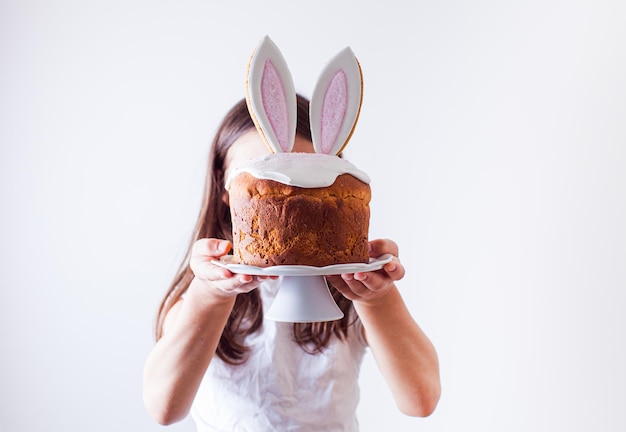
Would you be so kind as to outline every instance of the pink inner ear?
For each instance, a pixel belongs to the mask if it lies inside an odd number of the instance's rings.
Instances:
[[[289,137],[288,126],[289,122],[287,105],[283,85],[279,75],[276,69],[270,60],[266,60],[261,81],[261,91],[263,107],[278,143],[285,153],[289,148]]]
[[[320,129],[321,149],[324,154],[328,154],[333,148],[346,114],[348,97],[347,78],[344,70],[339,70],[332,79],[325,93],[322,108]]]

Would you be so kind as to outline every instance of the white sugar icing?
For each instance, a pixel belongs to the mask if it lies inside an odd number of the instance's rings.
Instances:
[[[273,180],[285,184],[305,188],[327,187],[333,184],[338,176],[342,174],[349,174],[369,185],[370,181],[369,176],[350,162],[335,155],[330,155],[315,153],[292,153],[277,153],[265,155],[251,160],[245,164],[234,169],[227,178],[225,186],[228,190],[233,178],[242,172],[246,172],[259,179]]]

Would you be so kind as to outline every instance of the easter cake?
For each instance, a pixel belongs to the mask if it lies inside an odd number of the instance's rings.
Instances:
[[[265,37],[252,54],[248,68],[246,98],[249,111],[259,132],[271,152],[234,169],[227,180],[233,232],[233,259],[242,264],[261,267],[283,265],[303,265],[321,267],[334,264],[365,263],[369,262],[368,237],[371,193],[368,175],[339,155],[352,135],[360,111],[362,96],[362,82],[360,66],[350,48],[344,49],[326,65],[315,87],[310,106],[311,134],[315,153],[300,153],[292,151],[295,139],[296,119],[296,93],[289,70],[281,53],[271,39]]]

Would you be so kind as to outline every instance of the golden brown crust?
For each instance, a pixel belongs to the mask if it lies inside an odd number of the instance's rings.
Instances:
[[[357,263],[367,263],[369,259],[368,249],[369,207],[371,192],[369,185],[348,174],[340,175],[332,186],[321,188],[303,188],[286,185],[270,180],[260,180],[247,173],[242,173],[232,180],[229,198],[233,225],[234,251],[235,259],[240,263],[261,267],[280,265],[306,265],[319,267],[334,264]]]

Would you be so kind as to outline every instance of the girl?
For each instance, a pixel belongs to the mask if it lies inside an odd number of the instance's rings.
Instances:
[[[263,314],[277,292],[278,277],[235,274],[210,262],[230,252],[232,238],[228,196],[224,183],[229,171],[249,159],[268,152],[250,117],[245,100],[240,100],[225,117],[212,143],[202,206],[187,254],[158,311],[155,344],[146,361],[144,372],[144,402],[150,414],[161,424],[170,424],[185,418],[190,411],[200,431],[357,431],[358,373],[366,347],[370,348],[400,410],[409,416],[429,416],[435,408],[440,394],[438,361],[434,347],[410,315],[395,285],[406,271],[398,259],[398,246],[391,240],[372,240],[369,245],[372,258],[388,253],[395,257],[379,271],[327,276],[331,291],[344,316],[341,320],[317,323],[283,323],[264,319]],[[298,123],[294,151],[312,152],[307,100],[298,94]]]

